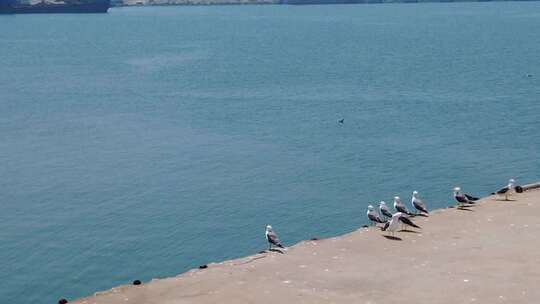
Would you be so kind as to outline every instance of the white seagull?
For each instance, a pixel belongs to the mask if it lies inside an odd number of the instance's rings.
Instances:
[[[269,225],[267,225],[266,228],[266,232],[265,234],[267,242],[268,240],[269,246],[269,250],[271,250],[273,246],[279,247],[280,248],[284,248],[281,244],[277,235],[272,229],[273,228]]]
[[[424,202],[420,199],[417,191],[413,191],[412,194],[411,202],[414,208],[420,212],[421,214],[422,212],[427,214],[429,213]]]
[[[379,214],[375,211],[373,206],[371,205],[368,206],[367,216],[371,223],[376,225],[378,223],[386,223],[386,221],[384,221],[380,218]]]
[[[455,187],[453,190],[455,199],[459,204],[461,206],[464,204],[474,204],[479,198],[466,194],[461,192],[461,188],[459,187]]]
[[[388,219],[392,218],[392,214],[388,208],[385,202],[383,201],[382,200],[379,204],[379,208],[380,214],[384,215],[383,216],[388,218]]]
[[[398,196],[395,196],[394,199],[394,203],[393,205],[397,212],[400,212],[408,215],[412,215],[412,213],[410,213],[404,204],[403,204]]]
[[[506,199],[508,202],[509,198],[508,197],[512,194],[517,193],[521,193],[523,192],[523,188],[521,186],[517,186],[514,179],[510,179],[507,186],[504,187],[497,191],[496,194],[503,195],[504,193],[505,197],[505,201]]]
[[[403,224],[411,226],[417,228],[422,228],[415,224],[401,212],[398,212],[393,215],[391,220],[385,224],[385,226],[381,229],[384,231],[389,231],[394,237],[394,233],[399,229],[401,225],[399,224]]]

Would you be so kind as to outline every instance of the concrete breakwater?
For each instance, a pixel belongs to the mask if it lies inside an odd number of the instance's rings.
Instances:
[[[206,267],[192,270],[173,278],[154,280],[135,286],[122,286],[79,300],[74,303],[299,303],[384,303],[399,302],[406,298],[408,302],[421,303],[495,303],[507,301],[514,303],[530,303],[540,296],[536,283],[540,277],[537,235],[540,231],[540,183],[524,185],[524,193],[514,195],[510,201],[504,201],[495,195],[484,198],[468,211],[452,208],[433,211],[428,217],[419,217],[414,220],[422,229],[397,232],[398,240],[387,239],[378,228],[361,228],[349,234],[328,239],[303,241],[291,247],[283,254],[266,252],[234,260],[210,264]]]

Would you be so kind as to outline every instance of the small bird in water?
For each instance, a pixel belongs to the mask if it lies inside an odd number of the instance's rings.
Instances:
[[[521,193],[523,192],[523,188],[521,186],[517,186],[515,181],[514,179],[510,179],[507,186],[506,186],[502,188],[496,192],[494,193],[496,194],[505,196],[505,200],[507,201],[509,200],[509,196],[515,193]]]
[[[344,122],[344,118],[341,119],[337,121],[340,123],[341,124],[345,123]]]
[[[394,205],[393,205],[396,211],[399,212],[409,215],[414,215],[410,212],[409,212],[405,205],[402,203],[399,197],[400,196],[395,196],[394,199]]]
[[[417,191],[413,191],[412,194],[411,202],[414,208],[420,213],[422,213],[422,212],[427,214],[429,213],[424,202],[420,199]]]
[[[458,201],[459,207],[463,207],[464,204],[474,204],[479,198],[466,194],[461,192],[461,188],[460,187],[456,187],[453,189],[455,201],[456,199],[457,203]]]
[[[380,214],[381,214],[385,217],[389,219],[393,218],[392,217],[392,214],[388,208],[385,202],[383,201],[382,200],[379,204],[379,208]]]
[[[267,224],[265,235],[267,240],[269,244],[269,250],[271,250],[273,246],[279,247],[280,248],[284,248],[281,244],[279,239],[276,233],[273,231],[272,226],[268,225]]]
[[[382,220],[377,212],[375,211],[373,206],[371,205],[368,206],[367,216],[371,223],[375,225],[378,223],[386,223],[386,221]]]

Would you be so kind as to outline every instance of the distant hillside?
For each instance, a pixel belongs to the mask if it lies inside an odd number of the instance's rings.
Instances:
[[[237,4],[279,4],[281,0],[113,0],[112,3],[113,6],[141,6],[162,5],[160,6],[169,5],[214,5]]]

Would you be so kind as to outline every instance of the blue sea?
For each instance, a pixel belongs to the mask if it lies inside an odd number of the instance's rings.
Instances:
[[[451,189],[458,184],[467,192],[481,196],[505,184],[511,176],[521,183],[540,181],[540,2],[501,2],[316,6],[241,6],[114,8],[104,15],[0,15],[0,303],[56,303],[59,298],[73,299],[134,281],[173,276],[205,263],[249,255],[265,248],[264,227],[270,223],[287,246],[312,237],[329,237],[349,232],[366,223],[365,206],[400,195],[408,204],[412,190],[418,190],[430,209],[443,208],[453,203]]]

